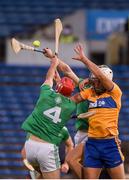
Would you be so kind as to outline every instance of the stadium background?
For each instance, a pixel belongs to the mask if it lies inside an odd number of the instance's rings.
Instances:
[[[129,12],[129,0],[79,0],[64,0],[66,1],[52,0],[45,1],[41,0],[5,0],[7,1],[1,0],[0,3],[0,178],[27,178],[28,173],[23,166],[21,159],[20,151],[25,140],[25,134],[20,127],[22,123],[32,110],[39,94],[39,88],[43,81],[48,67],[48,61],[44,58],[42,54],[26,51],[22,51],[16,55],[12,50],[10,44],[11,37],[14,37],[25,44],[32,45],[32,42],[37,39],[41,41],[41,48],[48,47],[52,48],[54,51],[54,19],[59,18],[61,19],[64,27],[59,48],[59,54],[62,59],[71,66],[80,77],[88,77],[88,72],[84,66],[80,63],[75,63],[71,58],[73,55],[73,48],[78,41],[82,42],[86,48],[86,54],[97,64],[107,64],[111,66],[114,71],[114,81],[118,83],[123,92],[122,101],[122,107],[119,120],[120,139],[122,140],[122,149],[125,156],[125,168],[127,175],[129,172],[129,90],[129,38],[129,26],[128,22]],[[67,126],[73,138],[75,132],[73,120],[68,122]]]

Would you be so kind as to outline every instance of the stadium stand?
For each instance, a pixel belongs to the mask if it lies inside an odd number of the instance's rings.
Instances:
[[[74,0],[74,3],[70,0],[61,1],[57,0],[41,1],[43,0],[32,0],[34,1],[28,0],[24,0],[20,1],[14,0],[6,0],[8,1],[1,0],[0,3],[0,37],[3,37],[12,36],[15,34],[23,32],[30,32],[34,31],[34,29],[38,27],[47,25],[53,22],[54,19],[60,17],[60,18],[64,17],[69,14],[69,15],[79,9],[128,9],[129,7],[129,1],[127,0],[104,0],[106,1],[100,0]]]
[[[23,165],[20,152],[25,139],[26,134],[21,130],[21,125],[22,123],[32,110],[36,101],[38,97],[40,86],[42,83],[48,67],[18,66],[0,65],[0,125],[0,135],[1,133],[0,140],[0,178],[20,178],[24,179],[27,178],[28,174]],[[120,139],[123,141],[122,146],[127,147],[129,149],[126,142],[129,142],[129,118],[128,120],[129,114],[129,101],[128,103],[129,95],[129,66],[112,66],[114,72],[114,79],[120,86],[123,92],[122,103],[122,108],[120,114],[119,124],[120,134]],[[88,71],[84,68],[74,68],[75,72],[81,77],[88,77]],[[74,125],[74,120],[70,120],[67,125],[70,132],[73,138],[75,132]],[[129,164],[129,153],[123,149],[126,157],[126,164]]]

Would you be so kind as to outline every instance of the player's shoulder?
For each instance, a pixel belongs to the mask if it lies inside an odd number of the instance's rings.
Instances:
[[[44,92],[49,93],[55,93],[55,92],[50,85],[46,84],[42,84],[40,87],[40,90],[42,93],[46,93]]]
[[[111,93],[113,91],[118,92],[122,94],[122,92],[119,86],[119,85],[114,82],[113,83],[114,85],[112,91],[111,89]]]
[[[113,83],[115,87],[120,89],[119,85],[114,82]]]
[[[40,87],[41,89],[48,90],[53,89],[49,86],[51,85],[46,84],[42,84]]]
[[[40,97],[42,97],[47,98],[51,96],[49,95],[55,94],[55,92],[49,85],[43,84],[42,86],[41,84],[40,91]]]

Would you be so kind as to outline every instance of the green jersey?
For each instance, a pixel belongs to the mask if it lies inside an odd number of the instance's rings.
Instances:
[[[88,130],[89,125],[88,120],[87,118],[83,119],[80,119],[76,120],[75,126],[76,130]],[[87,100],[86,100],[78,104],[77,105],[77,110],[76,114],[78,115],[82,113],[84,113],[88,111],[89,104]],[[84,88],[89,88],[89,85],[88,85]],[[80,91],[79,88],[78,86],[78,91]],[[83,79],[80,79],[81,82]]]
[[[22,125],[22,128],[26,131],[44,140],[53,144],[58,144],[60,137],[58,136],[61,130],[70,118],[72,113],[76,110],[76,106],[75,102],[71,101],[70,99],[65,97],[60,94],[55,92],[49,85],[43,85],[42,84],[39,98],[33,111],[30,116],[26,119]]]
[[[57,141],[56,145],[59,146],[61,143],[66,141],[66,139],[67,141],[70,136],[69,132],[68,131],[67,127],[64,126],[61,130],[59,134],[58,135]],[[31,133],[27,133],[26,140],[28,140],[31,135]]]
[[[67,127],[63,127],[58,135],[59,139],[58,137],[58,141],[56,145],[59,146],[61,143],[66,141],[66,139],[67,141],[70,136],[70,135],[68,131]]]

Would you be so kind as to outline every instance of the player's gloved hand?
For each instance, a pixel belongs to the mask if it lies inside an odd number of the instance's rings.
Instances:
[[[69,166],[67,162],[66,162],[62,164],[61,167],[61,172],[66,173],[68,172],[69,168]]]

